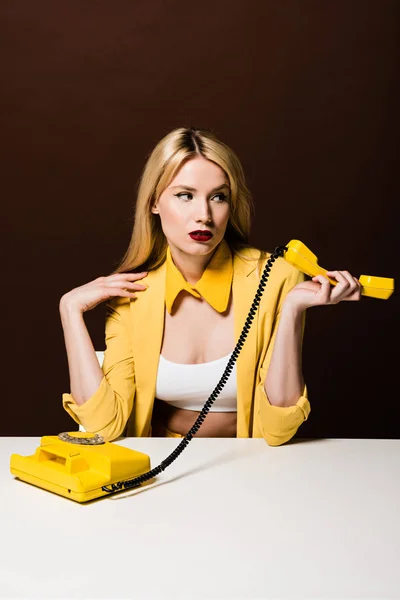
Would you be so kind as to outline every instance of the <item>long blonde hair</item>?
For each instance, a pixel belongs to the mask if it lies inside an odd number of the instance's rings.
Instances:
[[[231,208],[230,216],[224,237],[233,254],[238,254],[245,260],[250,260],[239,252],[245,248],[253,248],[248,243],[254,211],[254,205],[251,193],[246,185],[243,169],[237,155],[210,130],[182,127],[173,130],[161,139],[149,155],[139,182],[132,234],[128,249],[113,273],[150,271],[162,265],[165,260],[168,243],[161,226],[159,215],[152,213],[151,209],[180,168],[188,160],[201,156],[219,165],[227,175],[230,185]],[[261,251],[258,268],[267,253]]]

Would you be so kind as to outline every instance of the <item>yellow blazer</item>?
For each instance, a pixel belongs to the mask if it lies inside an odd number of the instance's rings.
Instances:
[[[149,285],[148,289],[134,299],[123,297],[114,297],[107,301],[106,308],[105,338],[106,346],[102,368],[104,375],[96,392],[83,404],[78,406],[69,392],[62,395],[62,403],[64,408],[77,424],[82,424],[86,431],[100,434],[109,442],[121,436],[136,437],[151,437],[151,422],[155,393],[157,372],[164,328],[166,267],[165,261],[160,267],[148,273],[141,281]],[[301,424],[307,419],[311,409],[306,385],[296,404],[288,407],[280,407],[271,405],[265,392],[264,383],[271,358],[283,301],[286,295],[296,284],[305,280],[303,273],[279,256],[273,265],[259,305],[236,363],[237,391],[237,437],[263,437],[270,446],[278,446],[292,438]],[[256,293],[259,282],[256,266],[261,251],[256,248],[248,248],[240,251],[253,260],[247,261],[233,254],[233,273],[232,286],[234,313],[234,336],[238,341]],[[262,265],[262,270],[271,254],[267,252],[267,256]],[[302,332],[304,336],[305,318],[304,311]]]

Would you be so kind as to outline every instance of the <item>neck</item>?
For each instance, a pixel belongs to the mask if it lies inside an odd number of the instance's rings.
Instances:
[[[175,265],[189,284],[195,285],[201,278],[210,261],[217,250],[218,246],[211,252],[205,255],[193,255],[183,252],[178,248],[170,246],[171,257]]]

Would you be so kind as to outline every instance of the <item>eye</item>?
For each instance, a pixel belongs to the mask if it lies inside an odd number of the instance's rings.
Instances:
[[[220,202],[224,202],[226,200],[227,196],[226,194],[221,193],[214,195],[214,198],[219,196],[222,197],[222,201],[221,199]],[[180,198],[182,196],[191,196],[192,198],[192,194],[188,192],[186,193],[182,193],[174,194],[175,196]]]
[[[179,194],[174,194],[174,196],[181,198],[181,196],[192,196],[192,194],[188,193],[177,193]]]
[[[218,196],[222,197],[222,201],[224,201],[227,197],[227,195],[222,193],[220,193],[215,196]]]

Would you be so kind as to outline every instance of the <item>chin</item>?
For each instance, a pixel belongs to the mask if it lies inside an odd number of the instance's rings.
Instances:
[[[196,243],[196,241],[189,239],[189,252],[193,254],[199,254],[197,253],[205,254],[209,253],[211,250],[215,249],[221,240],[217,240],[214,235],[207,243],[201,242]]]

